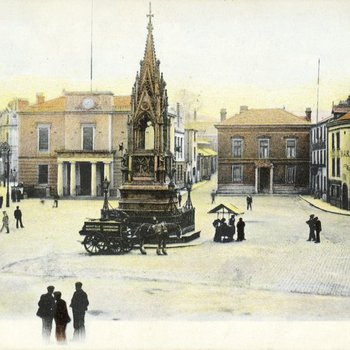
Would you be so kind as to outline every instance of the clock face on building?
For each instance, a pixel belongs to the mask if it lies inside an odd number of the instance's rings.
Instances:
[[[86,98],[82,101],[82,105],[84,109],[90,109],[94,107],[95,105],[95,103],[93,99],[91,98]]]

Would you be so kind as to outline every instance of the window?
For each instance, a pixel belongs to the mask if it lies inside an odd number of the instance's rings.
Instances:
[[[232,153],[234,158],[242,158],[243,154],[243,140],[241,139],[236,138],[232,139]]]
[[[287,166],[286,173],[286,182],[287,184],[291,184],[295,183],[296,173],[296,167],[294,166]]]
[[[339,177],[340,177],[340,158],[337,158],[336,161],[336,176]]]
[[[335,175],[335,160],[336,159],[332,158],[332,177],[336,176]]]
[[[41,152],[48,152],[49,150],[49,126],[47,125],[39,125],[38,128],[38,151]]]
[[[260,139],[259,142],[259,158],[268,158],[269,156],[269,140],[267,139]]]
[[[295,158],[296,156],[296,140],[294,139],[287,139],[286,142],[286,154],[287,158]]]
[[[243,166],[241,165],[233,165],[232,168],[232,179],[233,183],[242,183],[243,181]]]
[[[94,141],[95,127],[91,125],[86,125],[82,127],[82,147],[84,151],[90,151],[94,150]]]
[[[335,148],[334,145],[335,147],[334,138],[334,133],[332,133],[331,136],[332,150],[336,149]]]
[[[38,168],[38,183],[41,184],[48,184],[48,165],[39,165]]]
[[[339,150],[340,148],[340,132],[337,132],[336,135],[336,149]]]

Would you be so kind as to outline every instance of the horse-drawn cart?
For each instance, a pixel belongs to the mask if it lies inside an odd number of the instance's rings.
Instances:
[[[132,250],[134,245],[132,233],[126,224],[125,220],[117,221],[119,220],[88,219],[90,220],[85,221],[82,229],[78,232],[85,237],[82,243],[84,246],[87,252],[93,255],[102,254],[123,254]]]

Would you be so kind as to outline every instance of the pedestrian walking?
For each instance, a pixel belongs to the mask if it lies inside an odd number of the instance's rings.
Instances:
[[[239,218],[239,220],[237,224],[237,241],[241,241],[246,240],[245,237],[245,223],[242,218]]]
[[[51,285],[47,287],[47,292],[46,294],[42,294],[38,303],[39,308],[36,314],[36,315],[42,319],[42,336],[44,340],[48,342],[50,339],[52,327],[52,323],[54,315],[55,303],[55,299],[53,296],[54,288],[55,287]]]
[[[320,233],[322,230],[321,222],[318,217],[315,217],[315,226],[316,236],[314,244],[315,243],[320,243]]]
[[[216,191],[213,189],[211,193],[211,198],[212,200],[211,204],[215,203]]]
[[[56,340],[61,343],[65,343],[66,341],[66,327],[67,325],[71,320],[69,316],[67,308],[66,303],[61,297],[62,295],[60,291],[56,291],[55,293],[54,291],[54,297],[56,301],[55,307],[54,310],[54,317],[56,326],[56,330],[55,334],[56,336]]]
[[[19,210],[19,206],[16,206],[16,210],[14,212],[14,216],[16,220],[16,226],[17,230],[19,227],[19,223],[21,228],[24,228],[22,221],[22,213],[20,209]]]
[[[250,210],[248,209],[252,210],[252,205],[253,199],[251,195],[249,194],[246,198],[247,206],[247,210]]]
[[[5,227],[6,229],[6,233],[10,233],[9,228],[9,218],[6,212],[7,211],[3,211],[2,226],[2,228],[0,230],[1,233]]]
[[[76,282],[75,285],[76,290],[73,295],[70,306],[73,312],[73,325],[74,329],[73,340],[83,340],[85,337],[85,313],[87,310],[89,304],[88,297],[85,291],[83,291],[81,282]]]
[[[182,197],[181,193],[179,191],[178,196],[178,203],[179,207],[181,207]]]
[[[311,214],[309,220],[307,221],[306,222],[309,227],[309,239],[308,237],[307,241],[315,241],[315,219],[314,214]]]
[[[58,203],[59,197],[57,193],[56,193],[53,198],[54,198],[53,208],[58,208]]]

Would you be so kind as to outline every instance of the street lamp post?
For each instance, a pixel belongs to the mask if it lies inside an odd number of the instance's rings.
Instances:
[[[11,149],[10,145],[6,142],[2,142],[4,143],[0,143],[0,151],[5,157],[6,169],[5,173],[6,177],[6,183],[7,187],[6,196],[6,207],[9,207],[10,205],[9,185],[10,169],[10,153]]]
[[[193,207],[191,199],[192,180],[190,179],[189,178],[186,184],[186,188],[188,193],[187,198],[185,205],[185,208],[188,209],[192,209]]]
[[[109,210],[108,201],[108,190],[110,183],[106,177],[102,183],[104,195],[104,202],[102,210],[102,214],[105,219],[108,219],[108,208]]]

